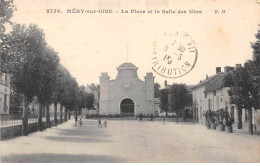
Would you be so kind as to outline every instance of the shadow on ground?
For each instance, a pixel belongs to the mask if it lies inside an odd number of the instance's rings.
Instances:
[[[65,142],[84,143],[95,143],[114,142],[110,140],[109,139],[110,136],[107,133],[106,128],[98,128],[95,121],[89,121],[91,122],[83,121],[83,126],[74,126],[73,124],[73,127],[69,129],[56,128],[53,130],[56,130],[58,135],[59,136],[46,136],[43,138],[53,141]]]
[[[76,154],[78,155],[70,154],[49,154],[41,153],[37,153],[35,154],[13,154],[15,155],[2,156],[1,160],[3,160],[0,162],[7,163],[115,163],[126,162],[126,160],[124,159],[120,159],[112,156],[102,155],[94,155]]]
[[[55,136],[46,136],[43,138],[53,141],[66,142],[81,143],[103,143],[114,142],[110,140],[102,139],[95,137],[68,137],[60,136],[62,137],[57,136],[59,137]]]

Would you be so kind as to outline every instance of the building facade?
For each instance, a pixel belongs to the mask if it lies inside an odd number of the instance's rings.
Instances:
[[[235,115],[234,115],[237,111],[234,105],[230,103],[229,97],[228,94],[228,87],[224,87],[224,77],[227,72],[233,69],[232,67],[225,67],[225,72],[221,72],[221,68],[219,67],[216,68],[216,74],[210,77],[206,76],[206,79],[202,81],[198,84],[192,88],[193,98],[193,102],[194,114],[198,115],[197,119],[199,123],[205,123],[205,119],[204,114],[207,110],[216,111],[220,109],[224,109],[229,111],[235,120],[236,120]]]
[[[206,76],[206,79],[202,81],[198,84],[192,88],[193,98],[193,102],[194,114],[198,114],[197,118],[198,122],[203,124],[205,123],[205,119],[204,114],[207,110],[216,111],[220,109],[228,110],[230,114],[230,115],[234,120],[235,124],[237,124],[240,118],[242,119],[242,123],[245,123],[244,124],[248,122],[248,110],[244,109],[242,109],[242,113],[240,115],[238,110],[235,105],[230,103],[230,98],[228,94],[229,88],[230,87],[224,87],[224,79],[225,73],[228,73],[229,71],[234,69],[234,67],[225,66],[224,71],[225,72],[221,72],[221,68],[219,67],[216,68],[216,74],[210,77]],[[254,121],[254,117],[259,117],[259,111],[254,109],[253,110],[253,119]],[[236,65],[237,68],[241,65]],[[259,126],[259,123],[255,125]]]
[[[10,97],[10,88],[9,79],[8,75],[4,73],[0,73],[1,74],[0,77],[0,110],[1,116],[4,116],[9,114]]]
[[[135,116],[141,114],[154,114],[155,109],[154,98],[154,77],[152,73],[146,73],[146,76],[144,77],[145,81],[139,80],[137,73],[138,68],[134,64],[130,63],[124,63],[117,67],[118,73],[115,80],[110,80],[108,73],[101,73],[100,80],[100,87],[99,110],[99,114],[104,115],[112,114],[113,115],[117,114],[129,116]]]

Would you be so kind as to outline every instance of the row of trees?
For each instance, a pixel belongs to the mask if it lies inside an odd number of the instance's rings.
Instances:
[[[12,90],[24,96],[25,102],[25,109],[23,115],[23,131],[24,135],[28,135],[28,120],[29,104],[34,100],[35,96],[40,104],[38,121],[40,130],[43,130],[42,115],[43,109],[46,109],[46,122],[48,128],[50,125],[50,104],[54,102],[54,122],[56,126],[58,122],[57,115],[57,104],[60,103],[60,122],[66,121],[69,117],[71,111],[75,111],[77,117],[77,112],[82,108],[90,107],[94,100],[94,96],[85,92],[84,89],[80,88],[76,80],[72,77],[67,69],[59,63],[60,60],[57,52],[46,43],[44,31],[36,25],[31,25],[27,26],[19,24],[14,24],[11,33],[5,33],[4,24],[10,21],[14,8],[11,0],[7,2],[9,3],[1,4],[1,10],[3,9],[3,15],[0,16],[5,18],[5,22],[1,22],[1,72],[8,73],[10,76],[10,82]],[[63,116],[63,106],[66,109]]]
[[[245,63],[244,66],[237,67],[237,68],[229,72],[225,75],[224,84],[226,87],[230,87],[229,94],[231,101],[231,103],[236,105],[238,109],[239,115],[238,124],[238,128],[242,129],[242,109],[244,108],[248,110],[249,120],[249,128],[250,134],[253,134],[252,115],[252,108],[256,109],[260,109],[260,30],[257,31],[259,32],[255,35],[257,40],[255,43],[251,43],[251,46],[253,50],[253,58]]]

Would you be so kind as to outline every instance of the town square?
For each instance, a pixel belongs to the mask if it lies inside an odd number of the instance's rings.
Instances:
[[[188,6],[186,0],[177,5],[172,2],[164,1],[155,2],[151,0],[143,3],[136,1],[113,0],[109,3],[102,0],[95,2],[79,0],[56,0],[50,1],[34,0],[1,0],[0,49],[1,56],[0,65],[0,163],[7,163],[260,163],[260,31],[259,18],[255,17],[260,10],[260,5],[256,2],[235,1],[225,2],[221,0],[217,2],[207,0],[207,8],[200,8],[205,4],[201,1],[194,1]],[[159,11],[172,11],[182,12],[159,13]],[[237,5],[237,9],[230,8]],[[232,18],[233,22],[228,21]]]

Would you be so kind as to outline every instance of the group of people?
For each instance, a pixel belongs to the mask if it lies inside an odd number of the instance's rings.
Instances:
[[[143,114],[141,112],[140,116],[140,120],[141,122],[143,118]],[[162,119],[163,121],[163,125],[165,125],[165,117],[163,115]],[[150,115],[150,120],[153,121],[153,114]]]
[[[79,123],[78,121],[77,123],[78,119],[76,115],[75,118],[75,125],[76,127],[78,122],[81,127],[82,125],[82,121],[80,117]],[[102,126],[103,128],[101,119],[99,116],[98,121],[98,127],[101,127],[102,129]],[[104,127],[107,127],[107,119],[105,116],[104,123]],[[140,121],[142,121],[143,116],[144,115],[140,114]],[[165,117],[161,117],[163,118],[163,125],[165,125]],[[153,114],[151,114],[151,121],[153,121]]]
[[[102,129],[102,124],[100,116],[98,119],[98,127],[101,127]],[[104,122],[104,127],[107,127],[107,121],[106,116]]]
[[[78,117],[76,115],[75,118],[75,126],[77,126],[77,123],[79,123],[80,126],[82,126],[82,122],[81,117],[79,121],[79,122],[76,121],[78,121]]]

